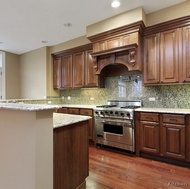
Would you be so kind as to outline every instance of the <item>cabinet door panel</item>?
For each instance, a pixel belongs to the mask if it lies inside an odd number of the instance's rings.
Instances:
[[[163,124],[163,155],[165,156],[172,157],[180,159],[185,159],[185,126],[180,125],[168,124]]]
[[[144,43],[144,84],[154,84],[159,83],[159,48],[159,34],[154,34],[156,35],[152,35],[145,38]]]
[[[61,88],[61,57],[57,58],[54,58],[53,63],[53,85],[54,89],[58,89]]]
[[[190,82],[190,26],[183,28],[183,69],[182,76],[183,82]]]
[[[172,30],[164,32],[161,33],[160,55],[161,61],[160,59],[161,69],[160,71],[161,75],[161,82],[166,83],[175,83],[179,82],[179,38],[178,33],[179,33],[178,29],[174,29],[176,30]]]
[[[99,76],[95,74],[94,64],[92,56],[91,57],[92,50],[89,50],[84,53],[86,53],[85,56],[86,54],[85,69],[85,87],[98,87],[99,85]]]
[[[158,123],[145,122],[141,122],[141,136],[140,140],[141,146],[141,150],[147,152],[151,152],[157,154],[159,153],[159,127]]]
[[[72,88],[72,55],[66,55],[68,56],[64,56],[62,59],[62,87],[65,88]]]
[[[75,88],[79,88],[84,87],[84,52],[79,52],[74,54],[73,55],[73,87]]]

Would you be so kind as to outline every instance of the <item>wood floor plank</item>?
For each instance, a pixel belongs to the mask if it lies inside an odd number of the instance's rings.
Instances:
[[[143,158],[135,157],[106,150],[102,149],[98,149],[94,147],[89,147],[89,170],[90,168],[89,176],[86,180],[87,189],[190,189],[190,169],[188,168],[172,165],[164,163]]]

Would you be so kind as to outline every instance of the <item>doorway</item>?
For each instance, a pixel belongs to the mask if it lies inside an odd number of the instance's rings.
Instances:
[[[5,52],[0,51],[0,100],[5,99]]]

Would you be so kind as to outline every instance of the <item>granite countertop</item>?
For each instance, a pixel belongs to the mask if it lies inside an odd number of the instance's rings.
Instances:
[[[91,119],[91,117],[89,116],[76,115],[70,114],[57,113],[53,113],[53,126],[54,128],[58,128],[63,126],[67,126],[78,122],[85,121]]]
[[[52,110],[57,108],[61,108],[60,107],[59,105],[53,105],[37,104],[33,104],[17,103],[0,103],[0,109],[18,110],[27,111],[35,111],[48,110]]]
[[[70,104],[62,104],[64,105],[59,105],[59,106],[64,108],[64,107],[68,108],[66,107],[71,108],[82,108],[93,109],[97,106],[95,105],[84,105]]]
[[[160,113],[171,113],[186,114],[190,114],[190,109],[186,109],[170,108],[155,108],[141,107],[143,108],[138,108],[134,110],[136,111],[141,112],[145,112]]]

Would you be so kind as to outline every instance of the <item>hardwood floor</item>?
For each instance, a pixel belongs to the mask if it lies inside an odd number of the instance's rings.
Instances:
[[[188,168],[181,167],[168,164],[143,158],[134,157],[127,155],[114,152],[102,149],[98,149],[94,147],[89,147],[89,176],[86,180],[86,189],[190,189],[190,169]]]

